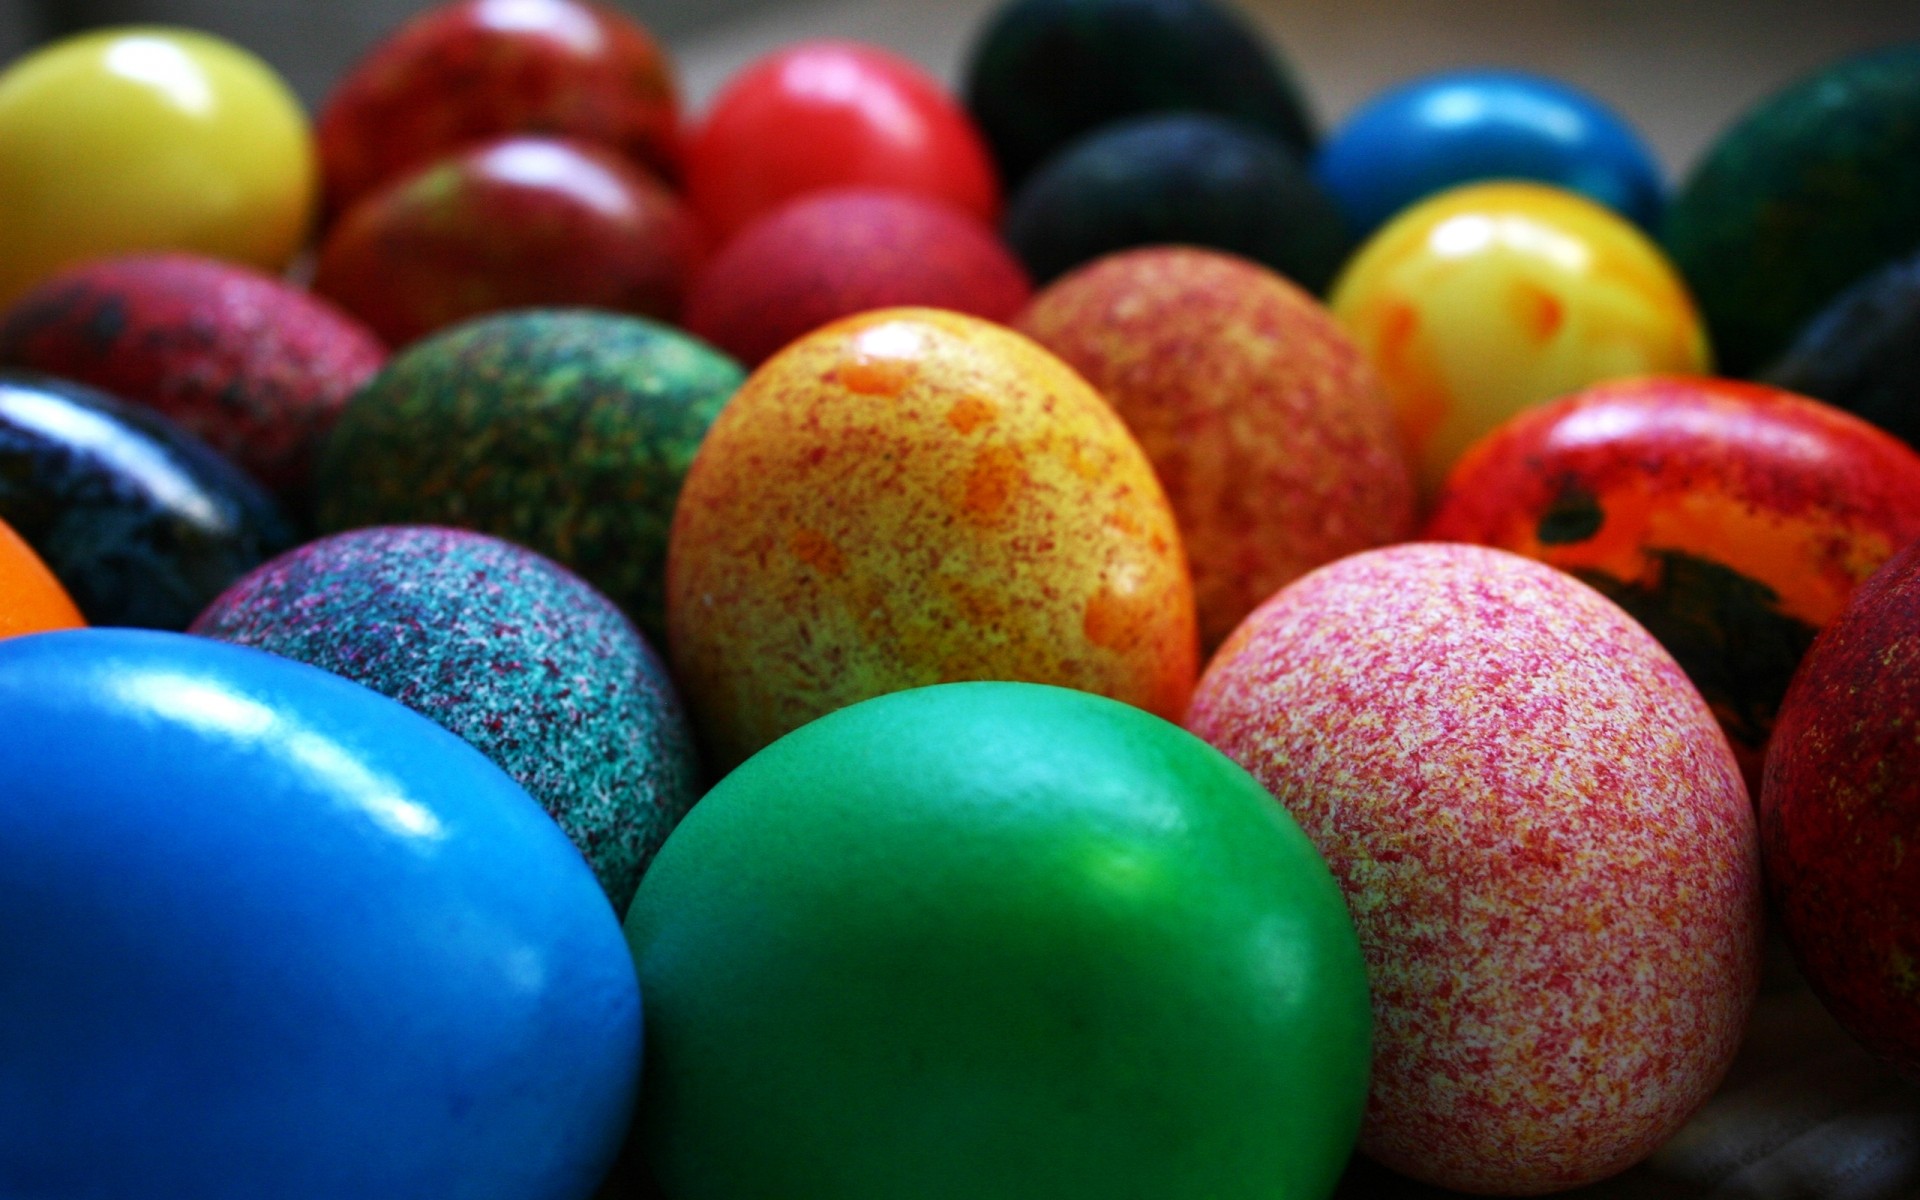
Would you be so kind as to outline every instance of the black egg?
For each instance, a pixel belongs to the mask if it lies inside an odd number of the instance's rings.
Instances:
[[[1802,329],[1786,354],[1765,373],[1766,381],[1848,410],[1920,448],[1920,255],[1887,265],[1851,287]]]

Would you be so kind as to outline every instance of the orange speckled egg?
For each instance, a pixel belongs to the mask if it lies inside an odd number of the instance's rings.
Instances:
[[[1112,410],[1079,374],[1025,337],[984,320],[939,309],[881,309],[829,324],[788,346],[752,375],[712,426],[685,480],[671,533],[667,569],[669,649],[672,665],[715,765],[725,770],[795,727],[859,700],[918,686],[973,679],[1047,683],[1100,693],[1177,721],[1190,693],[1199,660],[1193,592],[1175,519],[1147,457]]]
[[[1654,373],[1703,374],[1711,365],[1704,326],[1677,271],[1651,241],[1625,218],[1582,196],[1548,185],[1500,182],[1452,188],[1406,210],[1367,242],[1342,271],[1328,303],[1379,367],[1429,496],[1468,444],[1526,407],[1611,378]]]
[[[63,587],[30,546],[5,521],[0,521],[0,638],[48,630],[79,627],[85,624],[83,618]]]
[[[1366,956],[1375,1017],[1373,1083],[1360,1146],[1380,1162],[1429,1183],[1480,1193],[1537,1194],[1578,1187],[1626,1169],[1671,1137],[1713,1090],[1735,1055],[1757,989],[1762,911],[1756,823],[1735,762],[1711,712],[1674,660],[1621,609],[1576,579],[1529,559],[1479,546],[1412,543],[1354,555],[1304,576],[1253,613],[1220,650],[1198,685],[1187,726],[1258,777],[1308,833],[1343,887]]]
[[[1203,646],[1213,648],[1260,602],[1304,572],[1344,555],[1413,536],[1415,515],[1412,472],[1377,374],[1339,324],[1310,294],[1259,264],[1229,254],[1183,247],[1155,247],[1113,254],[1058,280],[1038,295],[1016,324],[1092,382],[1118,411],[1150,457],[1179,519],[1192,567]]]

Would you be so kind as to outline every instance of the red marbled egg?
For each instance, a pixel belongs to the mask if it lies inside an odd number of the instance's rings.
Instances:
[[[1374,1080],[1361,1146],[1380,1162],[1430,1183],[1477,1192],[1530,1194],[1576,1187],[1626,1169],[1670,1137],[1714,1088],[1738,1046],[1758,981],[1762,899],[1754,818],[1737,767],[1711,712],[1669,655],[1620,609],[1572,577],[1516,555],[1465,545],[1409,544],[1354,555],[1301,578],[1251,615],[1209,664],[1195,695],[1187,726],[1250,770],[1300,822],[1342,884],[1366,953],[1375,1012]]]

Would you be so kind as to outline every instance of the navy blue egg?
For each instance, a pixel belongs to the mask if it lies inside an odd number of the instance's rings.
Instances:
[[[1765,382],[1830,403],[1858,415],[1920,449],[1920,256],[1911,256],[1883,266],[1847,289],[1801,329],[1784,355],[1760,376]]]
[[[234,579],[292,543],[293,533],[272,499],[249,477],[167,418],[94,389],[46,376],[0,372],[0,515],[39,553],[91,624],[180,630]]]
[[[638,986],[619,924],[586,864],[528,795],[469,745],[391,700],[320,670],[250,649],[165,632],[88,629],[14,638],[0,644],[0,960],[0,1195],[56,1200],[116,1196],[299,1200],[556,1200],[586,1196],[614,1159],[636,1096],[641,1036]]]
[[[1353,232],[1364,237],[1415,201],[1457,185],[1489,179],[1516,179],[1543,182],[1579,192],[1649,229],[1655,228],[1664,208],[1665,184],[1660,164],[1634,128],[1612,109],[1582,91],[1551,79],[1514,70],[1445,71],[1384,91],[1360,107],[1326,138],[1314,163],[1314,175],[1340,206]]]

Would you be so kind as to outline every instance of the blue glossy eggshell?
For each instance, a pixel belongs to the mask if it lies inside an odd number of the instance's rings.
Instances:
[[[48,1199],[134,1195],[257,1200],[577,1198],[588,1194],[614,1157],[635,1097],[640,1049],[639,991],[618,923],[585,863],[529,796],[474,749],[424,718],[356,684],[258,651],[167,633],[95,629],[19,637],[0,649],[0,1034],[0,1194]]]

